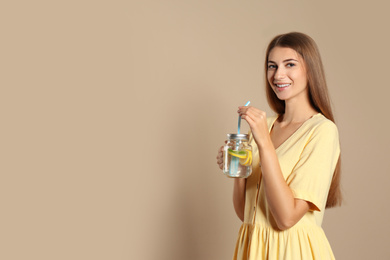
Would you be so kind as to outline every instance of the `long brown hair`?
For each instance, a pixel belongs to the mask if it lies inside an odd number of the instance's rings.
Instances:
[[[283,34],[276,36],[269,44],[266,52],[265,67],[265,75],[267,75],[268,63],[268,58],[271,51],[274,47],[287,47],[296,51],[304,60],[305,64],[308,82],[308,88],[310,101],[313,108],[324,115],[328,119],[335,122],[330,102],[322,61],[317,45],[312,38],[305,34],[297,32],[290,32],[292,33]],[[338,206],[342,204],[342,197],[340,185],[341,167],[341,160],[339,156],[333,176],[326,204],[326,208]],[[280,115],[285,113],[285,101],[278,99],[271,87],[266,77],[265,76],[266,86],[266,91],[268,102],[272,110],[273,110]]]

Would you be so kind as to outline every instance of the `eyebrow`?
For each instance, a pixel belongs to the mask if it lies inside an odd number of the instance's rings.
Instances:
[[[283,61],[284,62],[282,63],[291,61],[300,62],[298,60],[292,59],[287,59]],[[269,60],[268,63],[275,63],[276,65],[276,62]]]

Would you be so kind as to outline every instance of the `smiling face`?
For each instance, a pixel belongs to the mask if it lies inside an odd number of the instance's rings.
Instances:
[[[302,98],[307,99],[308,95],[307,78],[304,61],[300,55],[293,49],[284,47],[274,47],[269,54],[267,68],[267,78],[270,85],[278,98],[286,101],[295,99],[298,100]]]

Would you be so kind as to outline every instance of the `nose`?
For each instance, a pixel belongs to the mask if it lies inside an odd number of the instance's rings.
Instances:
[[[285,70],[284,72],[283,68],[279,68],[275,71],[274,78],[278,80],[279,79],[283,79],[285,76]]]

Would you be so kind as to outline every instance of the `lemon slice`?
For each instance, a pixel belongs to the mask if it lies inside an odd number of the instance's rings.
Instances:
[[[247,157],[247,151],[235,151],[231,149],[228,149],[228,154],[235,157],[242,159],[246,159]]]
[[[239,163],[244,166],[250,166],[252,163],[252,152],[249,150],[246,151],[247,154],[246,158],[240,158]]]

